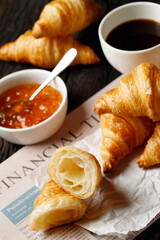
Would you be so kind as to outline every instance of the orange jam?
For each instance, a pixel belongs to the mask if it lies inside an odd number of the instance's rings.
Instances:
[[[46,86],[32,101],[27,101],[30,97],[40,85],[38,84],[23,84],[7,90],[0,95],[0,126],[8,128],[24,128],[32,126],[37,124],[45,120],[51,116],[59,107],[62,101],[62,96],[60,92],[50,86]]]

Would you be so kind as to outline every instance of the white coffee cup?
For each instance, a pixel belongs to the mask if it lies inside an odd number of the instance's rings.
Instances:
[[[105,40],[108,35],[114,28],[123,23],[131,20],[142,19],[152,20],[160,23],[160,4],[149,2],[135,2],[133,3],[125,4],[113,10],[106,15],[102,20],[99,26],[98,32],[101,46],[104,54],[110,64],[116,69],[123,74],[127,74],[131,71],[138,65],[143,62],[149,62],[155,64],[160,69],[160,44],[150,48],[144,50],[132,51],[122,50],[115,48],[108,44]]]

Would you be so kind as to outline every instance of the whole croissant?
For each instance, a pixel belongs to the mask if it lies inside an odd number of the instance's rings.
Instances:
[[[130,74],[122,78],[117,87],[111,91],[107,92],[95,103],[94,108],[95,113],[99,114],[107,113],[111,113],[122,116],[147,116],[154,121],[160,121],[160,109],[159,105],[160,101],[160,70],[154,65],[150,63],[142,63],[135,68]]]
[[[100,116],[100,121],[102,136],[101,154],[103,161],[103,171],[105,172],[109,172],[117,166],[122,159],[130,153],[131,153],[134,148],[146,142],[147,138],[151,135],[153,129],[154,123],[147,117],[122,117],[116,116],[112,114],[104,114]]]
[[[30,63],[33,65],[44,68],[53,68],[60,60],[67,51],[71,48],[77,48],[77,55],[75,59],[72,63],[72,65],[83,64],[91,64],[96,63],[100,61],[98,57],[90,47],[83,45],[77,41],[71,36],[62,37],[48,38],[46,37],[38,39],[34,38],[30,30],[29,30],[22,34],[19,38],[13,42],[8,43],[4,45],[0,48],[0,60],[9,61],[14,61],[24,63]]]
[[[86,205],[83,201],[83,200],[77,198],[71,195],[57,185],[54,181],[50,179],[44,185],[41,190],[40,194],[36,199],[34,204],[34,208],[30,216],[29,221],[29,225],[32,230],[45,230],[58,226],[72,222],[80,219],[84,214],[86,209]]]
[[[65,36],[78,31],[82,30],[94,22],[104,14],[104,13],[103,9],[92,0],[54,0],[45,5],[45,6],[40,15],[40,17],[38,21],[36,21],[33,27],[32,32],[34,36],[38,38],[46,36],[50,37],[59,36]]]
[[[152,135],[149,139],[146,146],[145,147],[143,154],[137,159],[137,163],[139,167],[147,168],[148,167],[158,164],[160,164],[160,122],[157,122]]]

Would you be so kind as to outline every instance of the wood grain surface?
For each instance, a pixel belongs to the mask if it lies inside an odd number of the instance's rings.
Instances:
[[[68,112],[70,112],[81,104],[86,100],[113,80],[121,74],[113,68],[107,61],[104,56],[101,49],[98,37],[98,30],[99,22],[96,23],[84,30],[74,35],[80,42],[90,46],[97,54],[100,57],[101,61],[100,63],[94,65],[84,66],[76,66],[67,68],[64,72],[60,75],[66,84],[68,92],[69,101],[68,108]],[[0,0],[0,47],[7,42],[15,40],[18,36],[26,31],[26,30],[31,29],[34,23],[38,18],[41,11],[45,5],[50,0]],[[0,79],[10,73],[20,70],[25,69],[34,68],[36,67],[29,64],[8,63],[0,61]],[[15,152],[22,147],[8,142],[0,138],[0,162],[5,160]],[[160,239],[160,220],[153,224],[145,231],[136,238],[138,240],[143,239],[147,239],[156,240]],[[96,0],[104,9],[106,13],[123,4],[130,2],[134,2],[136,1],[118,0]],[[160,0],[156,0],[151,2],[160,3]]]

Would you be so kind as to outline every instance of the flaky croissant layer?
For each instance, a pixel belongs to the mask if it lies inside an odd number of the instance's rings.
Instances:
[[[44,185],[41,190],[41,191],[40,195],[36,198],[33,211],[32,212],[29,219],[29,225],[32,230],[45,230],[58,226],[72,222],[80,219],[84,214],[86,209],[86,205],[83,201],[83,200],[77,198],[71,195],[57,185],[54,181],[50,179]]]
[[[148,141],[146,146],[145,147],[143,154],[137,159],[137,163],[139,167],[147,168],[148,167],[158,164],[160,164],[160,122],[157,122],[152,135]]]
[[[87,152],[73,146],[66,146],[60,148],[55,151],[52,156],[48,165],[48,174],[56,183],[62,187],[71,194],[81,199],[85,199],[89,197],[93,196],[101,181],[101,168],[99,163],[97,159],[91,154]]]
[[[115,168],[124,157],[131,153],[134,148],[141,145],[146,142],[146,141],[150,136],[153,130],[154,125],[153,123],[149,118],[145,117],[122,117],[111,114],[104,114],[100,116],[100,121],[101,125],[102,137],[103,138],[101,148],[101,154],[103,161],[103,171],[105,172],[109,172]]]
[[[148,63],[142,63],[136,67],[130,74],[122,78],[117,87],[111,91],[107,92],[98,100],[94,106],[95,113],[99,114],[108,113],[112,113],[121,116],[133,116],[137,117],[142,116],[147,116],[154,121],[160,121],[160,109],[159,105],[160,101],[160,71],[154,64]]]
[[[34,38],[30,30],[29,30],[22,34],[19,38],[13,42],[8,43],[4,45],[0,48],[0,60],[8,61],[12,61],[24,63],[30,63],[36,66],[49,69],[54,67],[60,60],[67,51],[71,48],[76,48],[77,52],[77,55],[75,59],[72,63],[72,65],[84,64],[91,64],[99,62],[100,60],[91,48],[80,43],[71,36],[61,37],[49,38],[45,37],[38,39]]]
[[[35,22],[35,23],[32,30],[33,35],[37,38],[46,36],[50,37],[61,36],[65,36],[75,32],[77,32],[84,29],[94,22],[99,18],[103,16],[104,12],[102,8],[92,0],[54,0],[45,5],[45,6],[40,15],[39,20]]]

